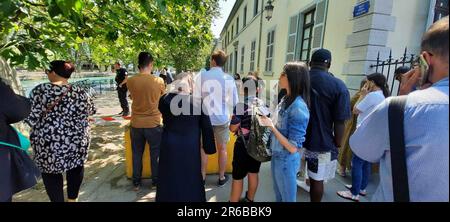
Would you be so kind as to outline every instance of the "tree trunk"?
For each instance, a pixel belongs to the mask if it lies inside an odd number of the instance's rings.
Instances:
[[[25,96],[25,91],[22,86],[19,78],[18,77],[16,70],[10,67],[8,63],[4,58],[0,56],[0,81],[2,81],[11,86],[11,87],[15,93],[20,95]],[[14,124],[13,124],[15,128],[21,132],[26,135],[29,135],[29,128],[22,122]]]
[[[0,76],[1,80],[10,85],[16,94],[24,95],[26,93],[25,92],[22,86],[15,69],[11,68],[8,63],[4,58],[0,57]]]

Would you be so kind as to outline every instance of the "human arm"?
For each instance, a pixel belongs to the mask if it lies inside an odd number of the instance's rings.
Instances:
[[[126,84],[128,80],[128,76],[126,75],[124,80],[119,84],[119,87],[121,87],[125,84]]]
[[[265,116],[257,117],[261,125],[269,127],[272,131],[276,138],[284,148],[292,154],[298,152],[298,149],[302,148],[302,145],[305,140],[306,130],[308,125],[309,117],[309,112],[305,105],[304,109],[299,107],[300,108],[293,109],[293,111],[288,114],[288,128],[287,137],[282,134],[274,125],[271,119]]]
[[[287,138],[283,136],[273,124],[270,118],[262,116],[263,117],[258,117],[258,121],[260,122],[260,125],[264,126],[269,127],[275,136],[276,138],[285,149],[292,154],[298,152],[298,148],[291,144]]]
[[[31,105],[30,101],[26,98],[22,96],[15,94],[13,90],[5,83],[0,80],[0,94],[2,97],[2,101],[4,98],[4,103],[0,109],[1,113],[4,117],[7,124],[10,124],[18,122],[26,118],[29,114],[31,110]]]
[[[335,121],[334,124],[334,140],[336,147],[340,148],[342,143],[343,136],[345,131],[345,121],[339,120],[341,121]]]
[[[389,100],[386,100],[381,104],[358,125],[356,130],[350,138],[350,146],[353,152],[359,157],[367,161],[374,163],[378,162],[384,154],[386,150],[389,150],[389,141],[388,118],[388,108]]]
[[[230,132],[235,133],[237,133],[241,125],[241,122],[243,115],[237,115],[239,114],[243,114],[244,110],[242,109],[245,108],[243,103],[242,106],[239,104],[235,106],[233,110],[233,115],[231,119],[229,128]]]

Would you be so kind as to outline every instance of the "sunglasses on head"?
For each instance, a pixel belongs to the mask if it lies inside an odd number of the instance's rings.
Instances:
[[[47,75],[51,73],[53,70],[50,68],[46,69],[45,70],[45,74],[47,74]]]

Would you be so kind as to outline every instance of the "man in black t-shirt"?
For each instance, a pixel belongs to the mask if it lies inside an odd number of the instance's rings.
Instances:
[[[122,111],[122,112],[118,114],[124,116],[129,116],[129,107],[127,99],[127,91],[128,91],[126,83],[127,83],[127,79],[128,73],[126,69],[122,68],[119,62],[116,62],[114,66],[115,72],[116,70],[116,75],[115,79],[117,86],[118,97],[121,105]]]
[[[335,171],[337,164],[337,151],[340,146],[344,131],[344,122],[351,117],[350,102],[350,97],[349,92],[343,81],[330,74],[328,70],[331,66],[331,52],[325,49],[318,49],[312,56],[310,64],[311,69],[310,72],[311,86],[312,90],[311,95],[310,119],[307,131],[306,140],[304,144],[305,150],[305,159],[307,164],[308,174],[310,181],[310,197],[312,202],[320,202],[323,194],[323,181],[334,178]]]

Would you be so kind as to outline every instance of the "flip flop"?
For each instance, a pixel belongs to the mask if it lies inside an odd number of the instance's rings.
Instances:
[[[359,195],[365,197],[367,194],[367,192],[363,191],[365,192],[361,191],[360,191]],[[352,186],[353,185],[345,185],[345,187],[349,190],[351,190]]]
[[[338,191],[337,194],[339,197],[349,200],[356,202],[359,202],[359,197],[357,196],[353,196],[350,191]]]

